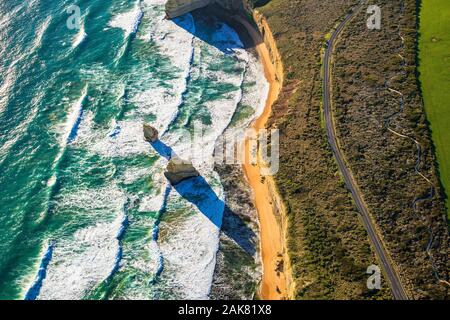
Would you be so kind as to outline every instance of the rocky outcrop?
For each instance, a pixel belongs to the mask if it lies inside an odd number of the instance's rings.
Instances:
[[[165,177],[169,180],[172,185],[176,185],[185,180],[196,177],[200,175],[191,162],[182,160],[179,158],[174,158],[169,161],[166,170],[165,174],[164,172]]]
[[[144,136],[145,140],[151,143],[153,143],[159,140],[159,137],[158,130],[150,125],[146,124],[144,124],[143,127]]]
[[[227,10],[234,11],[241,10],[244,6],[245,0],[168,0],[166,4],[166,14],[167,18],[172,19],[182,15],[200,8],[205,7],[211,4],[218,4],[223,8]]]
[[[283,87],[284,75],[284,69],[281,55],[278,49],[272,30],[271,30],[266,18],[261,13],[256,10],[252,10],[253,18],[263,38],[263,40],[268,50],[270,55],[271,61],[275,68],[276,81]]]
[[[215,1],[213,0],[168,0],[166,4],[166,12],[167,18],[172,19],[192,11],[206,6]]]

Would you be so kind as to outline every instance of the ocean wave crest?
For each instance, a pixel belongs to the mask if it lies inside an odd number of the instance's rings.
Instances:
[[[120,14],[116,16],[109,22],[109,26],[115,28],[119,28],[125,31],[124,32],[126,37],[136,34],[144,14],[141,8],[139,2],[131,11],[125,12]]]

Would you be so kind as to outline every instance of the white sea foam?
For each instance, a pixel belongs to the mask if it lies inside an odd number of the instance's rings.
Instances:
[[[181,28],[172,21],[164,20],[164,10],[147,10],[146,15],[152,22],[143,33],[147,35],[143,39],[156,41],[160,53],[172,61],[174,71],[179,72],[179,76],[166,81],[164,87],[157,81],[149,88],[130,97],[130,102],[140,107],[134,113],[138,119],[146,115],[152,114],[156,116],[156,120],[152,124],[161,132],[165,132],[172,121],[178,113],[178,108],[182,101],[182,95],[186,88],[186,82],[190,71],[193,48],[192,44],[195,27],[191,14],[179,19],[185,29]],[[123,156],[148,152],[150,146],[142,140],[142,120],[133,120],[119,121],[113,124],[108,134],[94,132],[89,126],[88,115],[80,128],[79,141],[95,142],[88,148],[92,151],[103,155],[116,156]],[[121,26],[128,31],[133,11],[117,16],[110,25]],[[144,1],[144,9],[153,6],[164,5],[164,1]],[[111,139],[111,132],[116,132],[120,129],[120,134],[114,135],[114,139]]]
[[[164,200],[164,195],[161,191],[159,194],[152,194],[141,198],[141,202],[139,207],[139,211],[151,211],[155,212],[159,211],[161,207]]]
[[[213,41],[214,47],[197,38],[194,40],[195,52],[195,61],[202,61],[191,68],[191,75],[192,79],[201,78],[207,78],[213,82],[233,85],[238,89],[227,94],[224,98],[217,100],[204,102],[203,106],[207,108],[211,117],[212,125],[207,127],[201,141],[195,141],[195,149],[192,153],[191,145],[187,145],[178,132],[168,132],[164,138],[167,143],[173,148],[176,154],[183,158],[191,158],[195,166],[201,170],[203,174],[209,174],[213,169],[214,165],[213,156],[215,145],[217,140],[228,126],[235,112],[237,105],[242,99],[242,90],[240,89],[244,80],[244,72],[238,73],[229,73],[222,71],[210,71],[206,67],[224,58],[224,49],[228,47],[235,48],[231,51],[236,59],[235,68],[246,69],[250,58],[248,52],[245,51],[241,42],[235,31],[226,25],[222,25],[219,32],[214,34]]]
[[[265,76],[263,66],[257,57],[250,53],[249,58],[249,62],[247,70],[244,81],[246,83],[250,83],[254,82],[254,86],[251,87],[243,92],[243,96],[241,102],[241,104],[253,107],[255,112],[251,120],[253,120],[261,116],[264,110],[269,92],[270,86]]]
[[[228,126],[238,104],[244,99],[258,110],[266,97],[251,97],[242,92],[241,87],[244,80],[244,72],[227,73],[222,71],[209,71],[207,66],[223,59],[227,53],[235,57],[236,67],[246,71],[250,62],[258,62],[245,51],[242,44],[235,31],[223,24],[221,30],[213,37],[214,47],[195,37],[191,42],[190,36],[185,34],[184,43],[180,43],[176,33],[172,31],[168,21],[154,24],[165,28],[163,33],[153,30],[148,37],[156,42],[164,54],[172,59],[176,66],[183,66],[191,78],[205,77],[215,82],[232,84],[237,88],[222,99],[204,103],[211,115],[212,125],[207,127],[202,146],[203,153],[212,160],[198,163],[194,157],[194,163],[201,174],[213,187],[213,192],[223,201],[223,191],[217,175],[213,170],[212,157],[216,141]],[[222,201],[218,200],[216,209],[211,205],[211,212],[203,211],[173,191],[168,201],[167,218],[171,222],[170,214],[178,214],[179,208],[196,213],[169,223],[162,222],[160,228],[171,235],[159,241],[159,246],[165,262],[161,283],[169,290],[175,290],[181,298],[202,299],[208,298],[214,272],[216,255],[219,244],[219,230],[223,212]],[[138,105],[149,107],[159,116],[153,124],[164,131],[167,123],[173,113],[172,108],[161,109],[161,102],[168,99],[158,92],[165,92],[151,89],[141,100],[135,100]],[[180,132],[176,130],[167,132],[162,139],[165,143],[173,148],[176,154],[183,158],[188,158],[191,154],[190,145],[187,145]],[[141,209],[156,210],[164,199],[160,192],[157,196],[143,198]],[[192,47],[194,51],[193,57],[195,64],[183,58],[184,64],[180,63],[180,57]],[[256,80],[258,87],[264,87],[264,76]],[[248,69],[249,76],[256,76],[251,73],[263,70]],[[215,214],[213,221],[207,214]],[[177,88],[184,88],[184,83]],[[183,23],[188,21],[189,14]],[[179,28],[179,32],[186,32]]]
[[[58,125],[57,131],[60,132],[59,144],[60,146],[60,153],[64,152],[66,145],[76,138],[81,119],[83,112],[83,105],[87,96],[89,86],[86,84],[81,93],[78,99],[69,107],[67,115],[65,120],[63,124]],[[59,160],[60,155],[56,158],[55,163]]]
[[[163,283],[173,289],[184,299],[207,299],[209,294],[213,277],[217,252],[219,244],[219,235],[223,212],[223,191],[217,175],[213,170],[213,163],[212,158],[216,141],[229,124],[237,106],[242,97],[240,88],[244,77],[243,73],[227,74],[223,72],[208,72],[206,66],[224,58],[224,52],[198,39],[194,40],[195,53],[194,60],[202,62],[192,66],[191,73],[192,80],[198,77],[206,77],[213,81],[235,85],[238,89],[230,93],[222,99],[204,103],[211,115],[212,125],[206,128],[207,129],[202,142],[196,141],[204,156],[200,159],[191,154],[191,146],[186,144],[178,131],[169,131],[164,137],[165,142],[173,148],[176,154],[183,158],[194,156],[193,161],[196,167],[213,188],[209,195],[214,197],[216,194],[220,199],[210,199],[211,203],[203,203],[208,209],[197,207],[182,197],[176,192],[171,193],[167,215],[172,214],[170,204],[178,203],[196,213],[182,221],[178,221],[172,225],[161,224],[161,229],[170,229],[170,236],[159,245],[165,262]],[[239,48],[242,44],[234,31],[229,28],[221,28],[222,36],[216,35],[214,41],[221,44],[232,43],[232,47]],[[235,55],[237,59],[236,67],[244,68],[248,62],[247,52],[235,49]],[[190,187],[193,192],[199,192],[199,196],[204,196],[205,190]],[[210,161],[203,162],[205,154]]]
[[[115,62],[116,66],[119,63],[126,52],[129,45],[129,41],[130,37],[136,34],[144,14],[142,10],[140,5],[140,1],[138,1],[135,6],[132,10],[118,15],[109,23],[109,27],[118,28],[124,29],[125,41],[116,56]]]
[[[37,270],[37,273],[33,274],[29,274],[20,281],[20,287],[23,289],[20,295],[26,299],[35,299],[36,295],[32,295],[30,291],[35,291],[32,293],[38,293],[37,291],[40,287],[41,283],[46,274],[41,272],[47,269],[48,264],[51,259],[51,255],[53,251],[53,243],[47,242],[43,243],[39,254],[39,258],[36,258],[32,270]]]
[[[166,229],[170,230],[170,236],[163,241],[160,241],[160,248],[165,261],[164,272],[164,282],[166,286],[177,293],[181,299],[208,299],[214,272],[216,259],[216,255],[219,245],[219,235],[220,231],[219,227],[198,210],[195,206],[184,199],[176,192],[172,192],[169,201],[174,207],[181,205],[189,210],[197,213],[173,224],[161,223],[161,230]],[[217,205],[213,205],[208,209],[220,216],[224,213],[220,205],[224,199],[221,186],[217,186],[212,188],[219,198]],[[178,211],[173,209],[169,206],[166,216],[170,219],[170,215],[176,215]],[[199,194],[200,197],[205,194]]]
[[[175,117],[178,111],[178,107],[181,102],[181,95],[184,84],[184,81],[171,81],[174,86],[173,92],[169,92],[166,88],[160,87],[151,88],[133,97],[131,101],[137,105],[141,106],[144,114],[154,114],[156,117],[152,124],[162,133],[166,131],[169,125]]]
[[[85,31],[85,27],[83,22],[79,31],[74,39],[72,43],[72,47],[75,48],[77,47],[86,40],[87,36],[87,34]]]
[[[166,0],[147,0],[142,3],[145,15],[152,23],[144,24],[146,29],[139,33],[142,39],[155,42],[160,53],[171,60],[176,78],[165,81],[166,86],[161,86],[157,79],[141,92],[131,91],[128,101],[137,107],[128,113],[124,120],[111,121],[109,129],[94,125],[94,113],[84,112],[74,145],[104,157],[123,158],[141,154],[156,154],[152,147],[143,140],[142,123],[145,116],[152,114],[157,118],[152,124],[161,132],[167,132],[161,139],[168,145],[174,148],[175,152],[182,157],[190,155],[190,145],[186,144],[180,132],[167,130],[178,113],[189,78],[203,77],[215,82],[232,84],[238,88],[221,99],[203,103],[211,115],[212,125],[207,127],[202,148],[211,159],[216,141],[229,124],[239,102],[249,104],[261,113],[267,91],[260,96],[254,92],[267,87],[261,68],[251,66],[258,61],[242,49],[242,44],[234,31],[224,24],[214,38],[215,47],[192,36],[195,31],[195,25],[191,15],[186,15],[177,21],[183,28],[171,21],[164,19],[164,12],[161,7]],[[212,189],[204,203],[209,205],[210,210],[199,208],[181,196],[176,190],[172,190],[168,199],[166,217],[161,223],[160,228],[164,236],[160,239],[134,245],[146,251],[145,257],[125,257],[122,265],[132,267],[149,274],[156,274],[160,267],[160,259],[164,257],[164,270],[157,285],[167,286],[168,292],[174,291],[182,298],[207,299],[210,291],[218,248],[224,196],[218,175],[214,172],[212,162],[198,163],[199,172],[208,182]],[[107,190],[80,190],[72,195],[65,195],[58,205],[59,209],[69,208],[93,213],[92,221],[97,223],[76,233],[73,238],[60,241],[55,248],[54,256],[41,292],[41,298],[81,298],[85,292],[109,275],[114,266],[118,248],[117,233],[121,226],[123,205],[127,197],[123,192]],[[118,178],[127,185],[147,175],[152,181],[152,191],[148,194],[139,194],[139,212],[157,212],[163,207],[167,182],[163,174],[167,161],[162,158],[146,170],[137,168],[128,169]],[[133,32],[137,16],[135,10],[113,18],[110,26],[123,28],[128,35]],[[220,61],[231,54],[236,62],[236,67],[247,72],[226,73],[222,71],[208,71],[208,65]],[[110,213],[118,217],[112,222],[104,221],[105,208],[99,209],[99,203],[107,203],[111,205]],[[242,81],[256,81],[256,89],[242,92]],[[126,298],[144,298],[145,293],[131,289]],[[145,223],[150,229],[158,221],[148,218]],[[100,74],[94,71],[93,75],[99,82],[106,81]],[[124,242],[124,253],[130,248]],[[108,195],[107,199],[101,197],[100,192]],[[89,80],[91,86],[96,86],[96,82]],[[66,286],[65,277],[70,279]]]
[[[154,87],[149,89],[134,97],[132,101],[140,106],[149,113],[155,114],[157,118],[153,124],[160,132],[164,133],[177,114],[179,105],[182,103],[182,95],[186,88],[191,66],[193,50],[193,34],[195,31],[195,26],[193,18],[190,14],[178,18],[178,23],[184,27],[182,28],[170,20],[164,19],[164,11],[160,10],[149,10],[148,15],[152,22],[145,31],[143,39],[149,41],[151,40],[156,42],[159,52],[166,57],[172,62],[174,72],[180,76],[166,81],[166,88],[162,87],[157,83]],[[153,0],[144,1],[146,5],[161,5],[165,3],[164,1]],[[172,89],[167,89],[167,87],[172,87]]]
[[[71,240],[64,240],[58,243],[54,251],[54,257],[48,268],[48,275],[43,282],[39,299],[49,300],[58,299],[70,300],[75,299],[82,299],[85,294],[97,284],[106,278],[114,267],[118,244],[117,240],[113,240],[121,226],[119,218],[115,223],[110,224],[104,223],[100,223],[95,226],[78,231]]]
[[[78,131],[78,137],[75,143],[81,145],[92,153],[101,155],[107,157],[124,157],[148,153],[151,147],[143,138],[142,127],[142,121],[134,120],[130,120],[120,121],[115,124],[111,124],[112,126],[116,125],[120,126],[120,134],[114,137],[110,136],[111,129],[103,129],[95,128],[95,124],[93,120],[94,116],[93,112],[86,112],[82,122]]]
[[[165,281],[167,286],[178,293],[180,299],[208,299],[212,282],[218,247],[219,230],[212,225],[205,227],[205,218],[200,215],[195,215],[190,218],[186,219],[180,227],[173,232],[167,242],[161,243],[161,247],[165,261]]]
[[[133,9],[127,12],[122,13],[116,16],[110,21],[109,26],[115,28],[119,28],[124,30],[126,37],[137,32],[138,27],[143,16],[143,12],[138,3]]]
[[[87,96],[88,90],[88,84],[86,84],[83,90],[79,99],[74,103],[70,109],[65,122],[62,126],[62,137],[60,140],[60,149],[53,163],[53,172],[55,172],[55,169],[59,162],[66,149],[68,143],[71,143],[77,136],[79,127],[81,122],[81,118],[83,114],[83,104]],[[47,186],[52,187],[56,183],[57,179],[56,173],[47,181]]]
[[[39,299],[81,299],[91,290],[102,281],[107,278],[115,266],[117,253],[119,249],[119,243],[117,239],[117,235],[122,227],[124,216],[123,207],[127,200],[122,191],[115,187],[110,187],[97,190],[86,189],[66,195],[58,204],[58,210],[70,210],[75,213],[79,210],[88,212],[92,220],[97,222],[85,228],[78,230],[73,236],[56,241],[52,259],[47,269],[47,274],[40,291]]]
[[[86,84],[78,101],[73,105],[69,111],[66,121],[63,139],[60,143],[64,146],[76,138],[79,124],[83,111],[83,105],[88,93],[88,84]]]

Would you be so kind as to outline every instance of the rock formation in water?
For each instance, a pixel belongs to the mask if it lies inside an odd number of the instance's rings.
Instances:
[[[168,0],[166,4],[166,12],[167,18],[172,19],[182,15],[200,8],[205,7],[211,4],[217,4],[225,9],[230,10],[237,10],[243,7],[244,0]]]
[[[158,130],[151,126],[152,125],[144,124],[143,127],[144,136],[145,140],[151,143],[153,143],[159,140],[159,137]]]
[[[169,161],[166,170],[165,174],[164,172],[165,177],[169,180],[172,185],[176,185],[185,180],[196,177],[200,175],[191,162],[182,160],[179,158],[174,158]]]
[[[182,15],[189,12],[206,6],[213,2],[215,0],[168,0],[166,4],[166,14],[169,19],[173,19],[174,18]]]

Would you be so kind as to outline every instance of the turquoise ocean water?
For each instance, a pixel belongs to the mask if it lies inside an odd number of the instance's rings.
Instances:
[[[182,137],[183,129],[191,129],[195,121],[202,122],[205,132],[202,148],[207,156],[212,156],[215,142],[225,129],[245,127],[261,110],[268,90],[262,68],[253,55],[245,51],[235,31],[226,25],[212,19],[189,14],[172,21],[164,20],[164,0],[129,1],[67,0],[0,1],[0,299],[145,299],[208,298],[214,271],[224,201],[221,183],[211,161],[196,164],[204,180],[185,182],[176,190],[168,185],[163,173],[167,160],[142,138],[142,122],[150,123],[163,133],[161,140],[182,156],[188,151]],[[70,15],[65,10],[72,5],[80,6],[82,22],[79,29],[69,29],[66,23]],[[190,192],[198,193],[195,201],[185,195]]]

